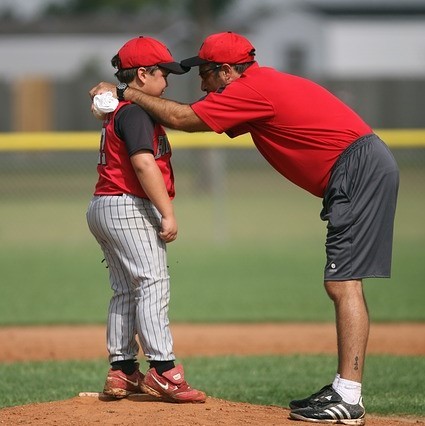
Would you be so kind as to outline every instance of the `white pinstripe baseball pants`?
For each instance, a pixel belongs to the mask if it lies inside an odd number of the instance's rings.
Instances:
[[[139,349],[136,334],[148,361],[174,360],[172,335],[169,328],[168,307],[170,296],[170,279],[167,268],[166,244],[159,238],[160,224],[160,214],[149,200],[130,195],[124,194],[120,196],[94,196],[89,205],[87,213],[87,221],[90,230],[102,248],[109,270],[109,277],[113,294],[109,306],[107,330],[107,345],[110,362],[136,359]]]

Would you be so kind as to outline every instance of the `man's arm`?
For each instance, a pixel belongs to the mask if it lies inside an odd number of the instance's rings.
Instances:
[[[153,117],[156,121],[169,128],[188,132],[207,131],[213,130],[207,125],[195,114],[190,105],[180,103],[170,100],[148,95],[136,89],[128,87],[124,93],[125,100],[138,104]],[[97,94],[110,91],[116,96],[116,92],[115,85],[103,82],[94,87],[89,93],[92,98]]]
[[[157,121],[169,128],[190,132],[203,131],[212,131],[194,112],[189,104],[183,104],[170,100],[147,95],[140,91],[129,87],[124,93],[125,99],[139,105],[145,110]]]

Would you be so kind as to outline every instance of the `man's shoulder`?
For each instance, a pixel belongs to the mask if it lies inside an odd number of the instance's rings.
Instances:
[[[256,82],[261,82],[269,80],[284,79],[290,76],[290,74],[285,73],[276,69],[272,67],[264,66],[257,66],[255,67],[249,68],[242,74],[240,80],[239,78],[241,84],[248,84]]]
[[[254,77],[266,75],[279,76],[283,77],[286,76],[290,76],[290,74],[284,72],[277,69],[273,67],[267,66],[256,66],[251,69],[251,67],[247,69],[245,73],[243,75],[247,77],[251,77],[250,76]]]

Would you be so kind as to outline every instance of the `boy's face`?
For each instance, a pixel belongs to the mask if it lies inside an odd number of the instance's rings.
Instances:
[[[163,95],[168,84],[167,77],[168,79],[169,71],[159,67],[150,73],[146,73],[144,84],[142,91],[147,94],[154,96],[159,97]]]

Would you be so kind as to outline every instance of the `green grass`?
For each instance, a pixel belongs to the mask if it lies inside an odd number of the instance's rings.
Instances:
[[[96,323],[105,321],[109,295],[107,270],[101,264],[102,257],[97,250],[85,250],[81,252],[77,247],[58,250],[44,248],[39,250],[26,248],[18,249],[0,250],[0,264],[3,271],[2,297],[0,301],[0,324],[45,324],[68,323]]]
[[[239,169],[228,172],[226,189],[208,194],[195,186],[190,176],[183,173],[182,187],[175,201],[180,233],[178,240],[169,245],[169,266],[172,282],[171,321],[223,322],[229,321],[333,321],[333,309],[323,289],[322,278],[324,259],[325,223],[319,219],[321,201],[282,179],[277,173],[260,169]],[[45,174],[31,170],[21,175],[4,175],[0,216],[0,263],[2,290],[0,301],[0,324],[104,323],[110,294],[107,269],[100,263],[103,257],[86,224],[85,214],[94,180],[90,174],[67,174],[64,181],[58,171]],[[423,278],[425,274],[425,227],[423,222],[425,169],[403,170],[396,221],[392,280],[366,280],[365,287],[372,321],[425,321]],[[53,190],[63,186],[65,192],[58,194]],[[48,184],[49,191],[41,191]],[[10,191],[14,184],[17,192]]]
[[[203,195],[190,197],[183,195],[175,202],[181,231],[178,240],[169,245],[169,269],[172,281],[172,295],[170,314],[172,321],[222,322],[229,321],[333,321],[333,309],[323,289],[322,278],[325,225],[319,218],[320,201],[271,175],[252,177],[242,175],[232,180],[234,196],[223,200]],[[3,295],[0,299],[0,324],[104,323],[110,294],[107,270],[101,262],[103,256],[87,227],[85,213],[89,197],[6,197],[0,210],[0,265]],[[425,274],[425,228],[422,215],[425,208],[425,198],[415,191],[417,176],[407,174],[402,181],[396,221],[392,280],[366,280],[365,285],[372,321],[425,321],[423,278]],[[248,187],[257,193],[254,201],[240,181],[247,181]]]
[[[333,356],[284,356],[240,357],[190,358],[183,361],[188,381],[194,386],[205,390],[208,395],[229,400],[286,407],[291,399],[304,397],[333,380],[336,360]],[[88,362],[43,362],[7,364],[0,365],[0,407],[19,405],[30,403],[65,399],[75,396],[81,391],[98,391],[102,389],[104,378],[108,367],[105,360],[95,360]],[[425,357],[403,357],[370,355],[365,370],[365,382],[363,391],[367,412],[383,415],[404,415],[425,416],[425,385],[422,378],[422,373],[425,368]]]
[[[172,292],[170,315],[172,321],[207,322],[248,321],[333,321],[333,308],[324,291],[321,279],[323,258],[314,245],[286,247],[275,245],[253,247],[244,245],[219,247],[209,247],[203,250],[182,246],[176,244],[169,253],[169,268],[172,279]],[[0,247],[0,266],[2,273],[2,296],[0,300],[0,324],[104,323],[110,294],[107,269],[101,264],[102,256],[95,243],[85,246],[73,245],[69,247],[17,248]],[[389,280],[369,280],[365,284],[372,321],[425,321],[423,275],[423,261],[420,244],[400,245],[396,249],[393,278]],[[298,256],[301,251],[305,257],[306,261]]]

